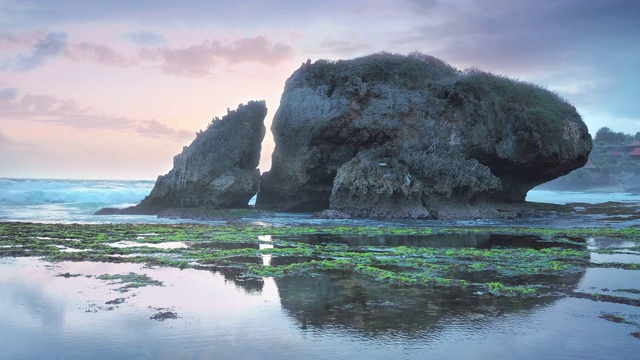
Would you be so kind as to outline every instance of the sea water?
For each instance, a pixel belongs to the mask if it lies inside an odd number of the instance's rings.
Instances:
[[[602,314],[614,314],[632,322],[638,322],[637,307],[570,297],[535,297],[519,298],[465,295],[445,287],[410,288],[369,281],[356,274],[341,274],[252,279],[225,272],[148,266],[132,263],[63,262],[49,263],[39,258],[0,258],[0,359],[288,359],[488,359],[574,359],[578,360],[623,359],[636,360],[640,351],[640,341],[630,335],[638,326],[604,320]],[[585,274],[568,278],[578,290],[598,294],[614,280],[626,280],[614,285],[628,288],[637,275],[622,279],[599,268],[588,268]],[[100,275],[131,274],[148,276],[159,283],[121,291],[122,283],[101,280]],[[155,314],[169,311],[176,316],[163,321],[153,318]]]
[[[462,297],[443,288],[402,288],[365,280],[356,274],[338,274],[332,277],[317,276],[251,279],[217,271],[152,267],[131,263],[62,262],[50,263],[42,259],[0,257],[0,359],[94,359],[138,358],[313,359],[551,359],[636,359],[640,349],[640,341],[630,335],[640,321],[636,307],[571,297],[556,298]],[[0,179],[0,221],[31,221],[57,223],[138,222],[171,222],[151,216],[92,216],[101,207],[123,207],[137,203],[152,191],[152,181]],[[629,270],[588,267],[583,274],[570,282],[577,290],[588,293],[624,296],[613,290],[637,288],[637,275]],[[575,202],[638,201],[635,195],[570,193],[532,190],[528,201],[563,203]],[[146,275],[164,285],[136,288],[124,294],[118,290],[119,284],[98,279],[103,274],[127,274],[131,272]],[[604,313],[618,315],[633,323],[614,323],[601,318]],[[608,239],[588,239],[591,249],[611,245]],[[178,319],[154,320],[154,313],[173,311]],[[592,262],[612,261],[592,255]],[[292,215],[278,214],[278,218],[300,219]]]
[[[0,221],[22,221],[56,223],[174,223],[182,221],[173,219],[160,219],[155,216],[141,215],[119,215],[101,216],[93,215],[97,210],[106,207],[124,208],[138,203],[152,191],[154,180],[86,180],[42,179],[22,179],[0,178]],[[640,202],[640,195],[623,193],[593,193],[539,190],[533,189],[527,195],[527,201],[561,204],[572,203],[600,203],[609,201],[628,202]],[[305,222],[313,223],[323,221],[313,219],[308,215],[281,214],[284,222]],[[249,204],[255,204],[255,197],[250,200]]]
[[[20,179],[0,178],[0,221],[28,221],[60,223],[129,222],[155,222],[162,221],[153,216],[115,216],[103,217],[92,215],[98,210],[104,207],[117,207],[121,208],[137,204],[150,193],[155,181],[147,180],[79,180],[38,179]]]
[[[640,194],[624,193],[590,192],[566,191],[540,190],[534,189],[528,192],[526,199],[526,201],[544,203],[559,204],[563,205],[569,203],[581,203],[594,204],[608,202],[640,202]]]

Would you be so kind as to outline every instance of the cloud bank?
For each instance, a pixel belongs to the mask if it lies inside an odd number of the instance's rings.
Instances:
[[[124,55],[117,52],[109,46],[99,44],[84,42],[83,42],[70,45],[70,49],[67,55],[72,59],[77,60],[81,60],[91,62],[96,64],[120,67],[129,67],[135,65],[136,61]]]
[[[640,21],[640,2],[633,0],[617,0],[601,1],[561,0],[546,2],[533,2],[525,0],[495,0],[450,2],[431,0],[407,0],[415,16],[423,21],[416,21],[413,26],[402,34],[398,34],[398,43],[410,48],[425,49],[449,62],[482,68],[505,74],[516,74],[559,91],[578,107],[596,112],[606,112],[619,119],[640,117],[640,102],[630,99],[640,95],[637,86],[640,81],[640,72],[635,70],[640,66],[640,47],[636,46]]]
[[[0,89],[0,120],[11,121],[28,121],[52,124],[82,131],[97,130],[122,131],[132,131],[142,136],[156,138],[164,138],[183,141],[191,139],[195,136],[192,131],[174,129],[154,119],[133,119],[121,116],[114,116],[99,114],[89,107],[84,107],[72,100],[64,100],[48,95],[36,95],[28,94],[21,96],[17,96],[17,90],[12,88]],[[1,96],[6,93],[12,96]]]
[[[86,42],[74,43],[68,43],[69,34],[63,32],[51,33],[44,34],[44,37],[36,41],[33,45],[29,44],[30,37],[18,34],[4,33],[5,38],[11,39],[13,44],[32,47],[25,53],[20,53],[5,59],[0,67],[0,71],[4,71],[27,72],[43,66],[50,60],[56,58],[65,58],[77,61],[86,61],[98,64],[122,67],[128,67],[136,63],[135,62],[106,45]]]
[[[204,42],[203,44],[175,49],[165,47],[159,48],[143,48],[140,52],[140,59],[161,63],[160,68],[164,73],[169,74],[187,76],[201,76],[210,74],[212,69],[222,61],[232,64],[247,62],[269,65],[273,66],[290,57],[293,52],[293,47],[280,43],[273,43],[265,37],[260,36],[253,38],[244,38],[230,42],[225,42],[217,40]]]
[[[32,48],[29,54],[20,54],[5,60],[3,64],[0,66],[0,70],[23,71],[27,71],[32,70],[45,64],[49,59],[54,58],[65,53],[67,49],[67,41],[68,35],[65,33],[48,33],[45,38],[38,41]]]
[[[136,56],[128,56],[107,45],[87,42],[72,43],[68,41],[69,36],[65,33],[48,33],[44,38],[36,42],[26,54],[17,54],[7,59],[0,66],[0,70],[22,72],[30,71],[45,65],[48,60],[58,57],[62,57],[75,61],[82,61],[102,65],[126,68],[138,65],[153,64],[158,65],[161,71],[166,74],[194,77],[209,75],[216,66],[223,62],[232,65],[242,63],[253,63],[274,66],[290,57],[293,53],[293,47],[282,43],[274,43],[265,37],[242,38],[232,41],[210,40],[198,45],[193,45],[181,48],[159,47],[142,47]],[[135,43],[147,45],[166,41],[159,35],[145,32],[129,34]],[[9,34],[4,34],[9,38]]]

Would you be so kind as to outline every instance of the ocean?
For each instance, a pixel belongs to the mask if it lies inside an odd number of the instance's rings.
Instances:
[[[93,215],[95,211],[105,207],[124,207],[136,204],[149,194],[155,182],[151,180],[70,180],[54,179],[22,179],[0,178],[0,221],[23,221],[53,223],[109,223],[132,222],[171,222],[159,219],[154,216],[110,216],[106,217]]]
[[[2,222],[81,223],[172,223],[192,221],[159,219],[154,216],[97,216],[92,213],[103,207],[124,207],[137,203],[150,193],[155,181],[5,179],[0,179],[0,251],[0,347],[3,359],[171,359],[303,359],[426,359],[637,359],[640,352],[638,306],[609,300],[637,301],[640,291],[638,239],[591,236],[556,242],[530,235],[518,236],[461,232],[424,235],[355,236],[306,234],[284,237],[278,234],[234,239],[226,229],[192,229],[145,226],[132,226],[112,241],[97,240],[110,232],[99,226],[23,226]],[[557,219],[473,220],[448,223],[434,220],[317,220],[310,214],[278,214],[259,223],[263,225],[301,224],[337,224],[389,227],[513,226],[570,228],[581,226],[606,229],[610,226],[600,219],[579,215],[575,220]],[[534,190],[529,193],[528,201],[561,203],[572,202],[640,201],[638,194],[595,194]],[[404,274],[408,280],[415,274],[431,274],[448,268],[446,275],[472,282],[469,286],[404,286],[371,277],[382,272]],[[242,268],[303,266],[310,262],[341,266],[331,271],[313,270],[305,275],[259,277]],[[541,292],[536,295],[499,295],[503,283]],[[49,243],[58,259],[29,255],[33,248]],[[548,260],[559,248],[567,255],[589,251],[585,258]],[[346,261],[340,256],[350,256],[360,269],[380,269],[376,272],[357,272],[343,269]],[[618,220],[612,226],[630,228],[639,224],[635,217],[625,223]],[[194,267],[157,266],[180,259]],[[31,235],[24,238],[9,230],[18,228],[31,229]],[[522,266],[515,255],[525,254],[531,265]],[[210,259],[214,256],[227,256],[222,263]],[[88,234],[101,243],[83,241]],[[553,289],[569,289],[551,296]],[[498,265],[510,270],[497,272]],[[531,257],[539,251],[540,260]]]
[[[154,184],[154,180],[98,180],[28,179],[0,178],[0,221],[13,221],[55,223],[178,223],[183,221],[171,219],[160,219],[155,216],[137,216],[129,215],[95,216],[94,212],[105,207],[121,208],[137,204],[150,192]],[[567,203],[600,203],[609,201],[640,202],[640,195],[623,193],[596,193],[538,190],[534,189],[529,192],[526,201],[562,204]],[[251,202],[255,203],[255,197]]]

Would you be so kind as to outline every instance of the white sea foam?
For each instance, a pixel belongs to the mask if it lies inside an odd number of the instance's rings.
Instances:
[[[562,191],[540,190],[534,189],[529,191],[526,198],[527,201],[535,202],[559,204],[574,203],[587,203],[591,204],[602,203],[610,201],[619,202],[640,202],[640,195],[636,194],[622,193],[594,193],[578,192]]]
[[[186,220],[159,219],[155,216],[114,215],[110,216],[97,216],[93,213],[103,207],[114,207],[121,208],[139,203],[153,189],[154,181],[146,180],[139,181],[97,180],[63,180],[17,179],[0,178],[0,221],[21,221],[59,223],[175,223]],[[572,202],[599,203],[609,201],[627,201],[640,202],[640,196],[636,195],[619,193],[606,194],[537,190],[533,189],[527,196],[527,201],[565,204]],[[285,221],[322,224],[328,220],[316,219],[308,214],[279,214],[279,219]],[[250,204],[255,204],[255,197],[251,199]]]
[[[93,213],[103,207],[116,207],[121,208],[139,203],[153,189],[154,181],[100,180],[56,180],[34,179],[16,179],[0,178],[0,221],[26,221],[59,223],[126,222],[164,222],[153,216],[94,216]]]
[[[31,179],[10,179],[2,178],[0,182],[0,205],[28,205],[77,203],[114,205],[136,203],[148,195],[153,186],[154,181],[128,181],[106,180],[53,180]]]

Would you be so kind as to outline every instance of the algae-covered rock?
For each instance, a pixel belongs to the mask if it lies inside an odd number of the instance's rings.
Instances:
[[[271,170],[263,175],[256,205],[261,208],[278,211],[319,211],[331,209],[362,217],[440,217],[443,207],[448,208],[448,217],[456,217],[452,204],[472,214],[471,208],[479,209],[478,216],[493,202],[524,202],[527,191],[535,186],[563,175],[585,164],[591,148],[591,137],[575,108],[553,93],[534,85],[478,71],[460,71],[436,58],[420,54],[405,56],[381,53],[353,60],[307,62],[288,79],[271,129],[276,143]]]

